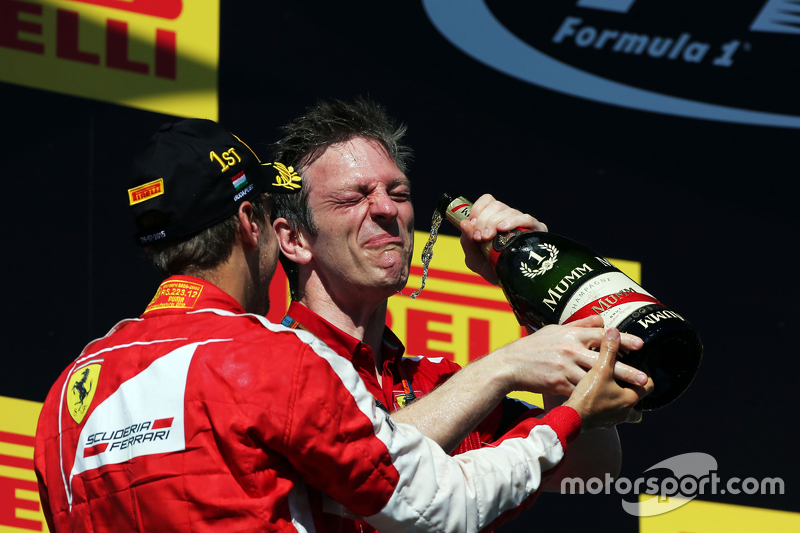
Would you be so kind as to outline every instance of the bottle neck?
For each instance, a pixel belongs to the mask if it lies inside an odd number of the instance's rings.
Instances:
[[[462,196],[455,197],[451,196],[446,199],[451,201],[445,205],[440,204],[440,210],[446,219],[459,229],[461,220],[469,220],[473,203]],[[495,267],[500,254],[495,251],[491,241],[489,242],[485,241],[477,244],[487,259],[491,262],[493,267]]]

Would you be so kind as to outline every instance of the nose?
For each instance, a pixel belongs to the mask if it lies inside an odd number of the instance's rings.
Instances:
[[[374,191],[370,200],[370,213],[373,219],[377,219],[394,220],[398,214],[398,210],[397,206],[389,194],[385,191]]]

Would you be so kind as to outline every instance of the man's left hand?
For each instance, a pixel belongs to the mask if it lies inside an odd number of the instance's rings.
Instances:
[[[478,244],[492,240],[497,234],[517,228],[529,229],[537,231],[548,231],[547,226],[532,216],[516,210],[497,200],[489,194],[484,194],[474,204],[471,210],[470,218],[461,222],[461,244],[465,254],[465,262],[468,268],[482,276],[485,280],[494,285],[498,285],[498,279],[490,262],[483,254]]]

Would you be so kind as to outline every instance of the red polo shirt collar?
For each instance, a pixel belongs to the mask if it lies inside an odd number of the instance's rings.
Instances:
[[[343,331],[298,302],[293,300],[282,322],[284,326],[304,329],[312,333],[325,343],[338,354],[351,362],[371,393],[385,405],[393,405],[392,390],[395,379],[391,370],[392,365],[395,361],[399,362],[404,352],[404,345],[388,327],[384,327],[382,352],[384,357],[381,372],[383,387],[378,383],[374,373],[375,366],[373,353],[370,346]]]

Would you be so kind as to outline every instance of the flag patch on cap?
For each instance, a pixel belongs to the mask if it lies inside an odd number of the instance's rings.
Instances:
[[[164,194],[164,182],[162,178],[157,180],[153,181],[128,190],[130,205],[134,205],[155,197]]]
[[[239,190],[248,183],[244,171],[243,171],[231,178],[232,183],[237,191]]]

